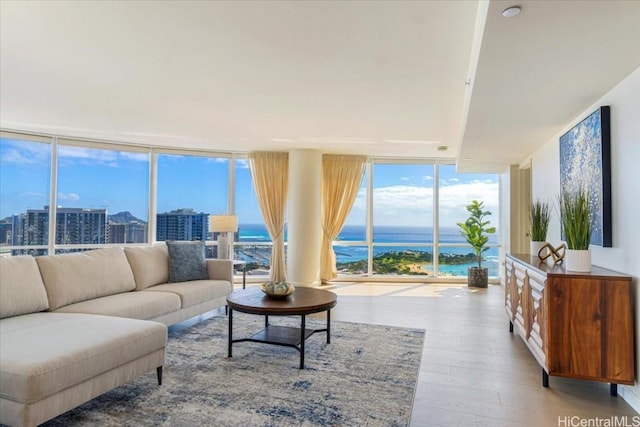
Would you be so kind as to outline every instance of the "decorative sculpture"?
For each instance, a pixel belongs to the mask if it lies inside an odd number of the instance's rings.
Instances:
[[[538,250],[538,256],[542,262],[551,257],[552,257],[555,264],[562,263],[566,253],[566,246],[564,243],[559,246],[555,249],[550,243],[546,243]],[[548,252],[542,255],[546,248]]]

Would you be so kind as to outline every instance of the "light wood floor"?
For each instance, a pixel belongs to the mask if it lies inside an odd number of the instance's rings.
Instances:
[[[341,283],[324,286],[339,295],[338,304],[332,312],[332,320],[391,325],[425,329],[426,334],[419,378],[413,409],[411,426],[527,426],[562,426],[599,424],[572,424],[559,422],[559,417],[606,418],[626,415],[628,425],[633,425],[634,417],[638,415],[622,398],[609,396],[609,384],[550,377],[550,389],[541,387],[541,369],[518,336],[509,334],[504,305],[504,288],[498,285],[490,285],[488,290],[469,290],[466,285],[381,283]]]

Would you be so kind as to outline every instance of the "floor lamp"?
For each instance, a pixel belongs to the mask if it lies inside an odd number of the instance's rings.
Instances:
[[[230,246],[233,241],[233,237],[230,238],[229,233],[235,233],[238,228],[237,216],[233,215],[209,215],[209,227],[212,232],[218,233],[218,259],[233,259],[230,255]]]

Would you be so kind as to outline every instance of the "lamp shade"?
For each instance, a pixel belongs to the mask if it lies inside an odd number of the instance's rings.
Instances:
[[[237,216],[233,215],[209,215],[209,225],[210,231],[217,232],[236,232],[238,228]]]

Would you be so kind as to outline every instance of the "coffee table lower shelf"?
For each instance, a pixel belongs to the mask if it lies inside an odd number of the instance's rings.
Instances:
[[[264,343],[284,346],[293,347],[300,351],[300,345],[302,342],[302,328],[270,325],[264,329],[249,338],[233,340],[234,343],[238,342],[247,341]],[[304,335],[304,340],[305,340],[315,333],[326,331],[326,329],[318,330],[306,329]]]

